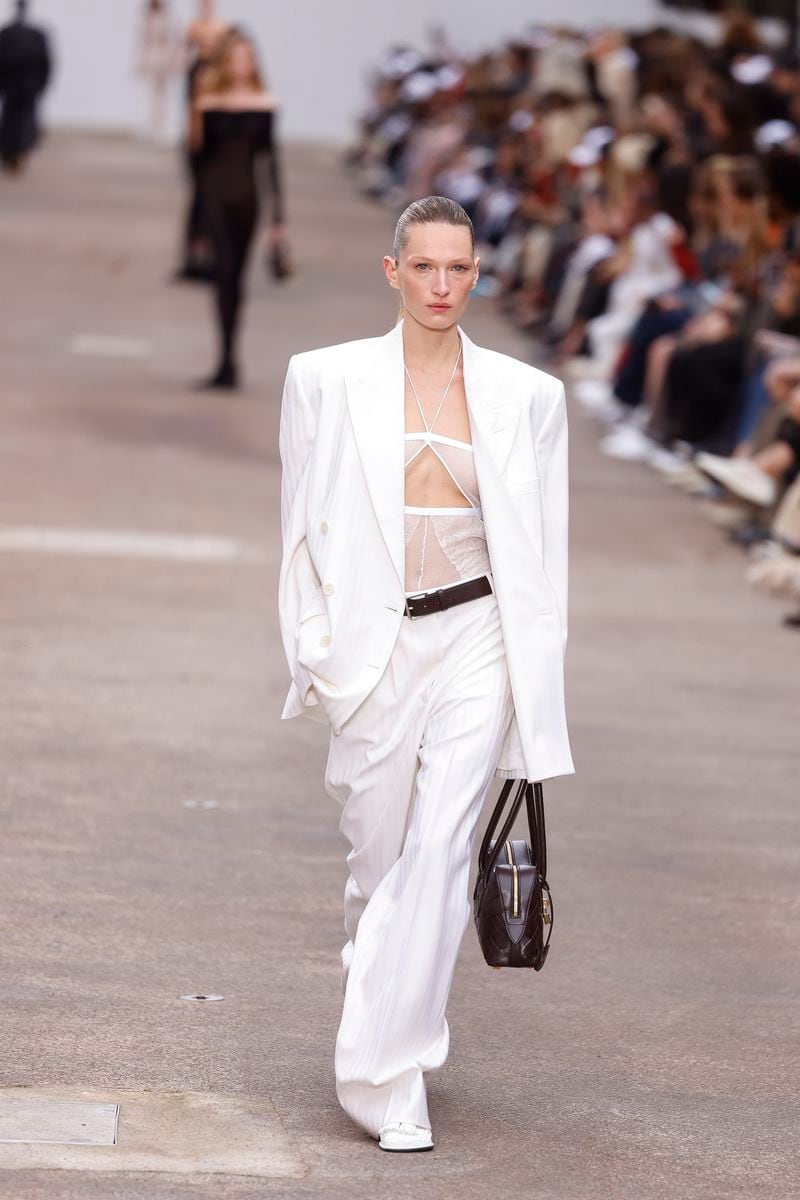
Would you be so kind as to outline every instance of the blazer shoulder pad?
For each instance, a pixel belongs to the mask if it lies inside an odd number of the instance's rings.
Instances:
[[[549,395],[555,393],[562,385],[562,381],[556,376],[510,355],[495,351],[487,351],[493,358],[491,365],[495,370],[508,372],[525,386],[535,388]]]
[[[347,361],[351,355],[367,349],[381,339],[374,337],[357,339],[296,353],[292,356],[298,368],[320,369],[341,362]]]

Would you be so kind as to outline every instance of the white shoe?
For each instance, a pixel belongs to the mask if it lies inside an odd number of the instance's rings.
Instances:
[[[564,362],[564,372],[573,380],[595,379],[608,378],[608,370],[603,364],[588,356],[575,356]]]
[[[605,403],[593,411],[600,423],[613,429],[623,426],[627,427],[632,424],[630,417],[631,410],[613,395]]]
[[[592,412],[596,411],[600,408],[604,408],[613,397],[613,390],[610,382],[606,379],[580,379],[573,384],[571,390],[578,403],[586,410]]]
[[[800,557],[781,552],[777,555],[757,561],[748,567],[746,577],[751,584],[790,598],[800,598]]]
[[[750,459],[742,457],[727,458],[701,451],[695,457],[694,461],[697,467],[712,479],[721,484],[731,493],[741,499],[758,507],[768,508],[775,502],[777,491],[776,481]]]
[[[664,477],[667,483],[690,495],[699,496],[712,494],[714,487],[708,477],[694,467],[692,463],[686,463],[684,468]]]
[[[604,455],[630,462],[646,461],[655,447],[655,443],[640,430],[628,424],[615,429],[600,441],[599,448]]]
[[[648,464],[665,476],[681,474],[687,463],[687,459],[684,455],[660,445],[654,445],[646,460]]]
[[[386,1124],[379,1131],[379,1145],[381,1149],[389,1151],[421,1151],[433,1148],[432,1134],[430,1129],[408,1122],[399,1121]]]

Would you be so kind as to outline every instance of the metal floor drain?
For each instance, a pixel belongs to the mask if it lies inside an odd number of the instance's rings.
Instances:
[[[220,1001],[224,1000],[224,996],[219,994],[201,994],[186,994],[179,997],[182,1000],[199,1002]]]
[[[0,1098],[0,1143],[42,1143],[84,1146],[116,1146],[119,1105],[112,1103],[102,1103],[32,1097],[28,1098]]]

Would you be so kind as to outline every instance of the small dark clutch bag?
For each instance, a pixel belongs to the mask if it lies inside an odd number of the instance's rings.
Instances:
[[[547,957],[553,921],[553,909],[550,889],[546,879],[546,845],[542,783],[523,780],[506,780],[491,817],[479,852],[478,873],[473,896],[474,917],[482,952],[488,964],[494,967],[527,967],[539,971]],[[509,835],[524,798],[526,803],[530,840],[509,840]],[[515,785],[517,790],[506,819],[498,835],[494,836],[509,797]]]
[[[294,272],[289,248],[285,241],[281,240],[272,243],[267,252],[266,263],[269,273],[274,280],[281,281],[290,277]]]

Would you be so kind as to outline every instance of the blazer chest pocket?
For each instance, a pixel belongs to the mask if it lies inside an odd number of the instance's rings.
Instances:
[[[521,495],[538,491],[540,487],[540,478],[537,476],[533,476],[523,479],[508,481],[508,490],[513,495]]]

